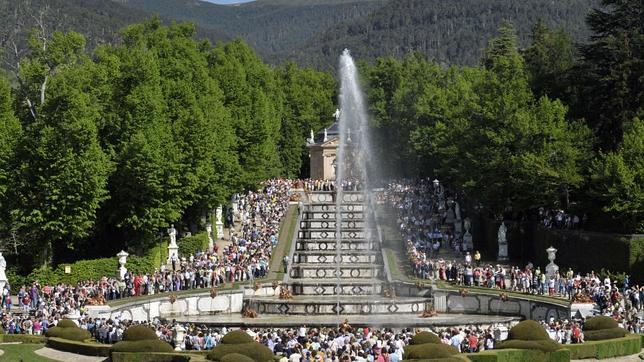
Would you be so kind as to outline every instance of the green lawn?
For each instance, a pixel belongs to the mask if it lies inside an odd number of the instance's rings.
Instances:
[[[42,344],[0,344],[0,350],[4,350],[4,354],[0,358],[1,361],[41,362],[52,362],[56,360],[54,360],[42,357],[34,353],[34,351],[42,348],[45,346]]]

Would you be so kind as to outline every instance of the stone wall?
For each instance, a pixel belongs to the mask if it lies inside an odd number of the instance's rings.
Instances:
[[[437,312],[444,313],[478,314],[495,315],[520,316],[527,319],[542,320],[546,320],[552,317],[556,319],[564,319],[570,317],[570,307],[567,303],[563,304],[552,302],[538,301],[525,298],[509,297],[507,301],[502,301],[499,296],[492,295],[476,294],[472,293],[461,297],[460,292],[454,291],[435,290],[434,295],[434,306]]]
[[[178,295],[176,301],[170,303],[169,294],[158,295],[160,297],[143,300],[137,300],[113,307],[105,306],[87,307],[88,313],[91,317],[104,318],[116,318],[137,321],[142,321],[151,320],[154,318],[166,318],[170,319],[175,317],[186,316],[211,315],[221,313],[241,313],[243,304],[244,290],[225,291],[219,292],[215,298],[211,298],[210,292],[206,290],[202,293],[198,293],[185,296]]]

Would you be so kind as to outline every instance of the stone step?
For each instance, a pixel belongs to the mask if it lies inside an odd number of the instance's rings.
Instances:
[[[313,298],[304,296],[295,296],[294,299],[286,300],[270,299],[258,298],[251,301],[252,306],[261,315],[271,314],[292,315],[321,315],[376,314],[385,315],[406,313],[405,314],[415,313],[419,314],[433,305],[428,298],[375,298],[372,296],[344,296],[339,301],[337,296],[317,296]]]
[[[304,230],[300,229],[298,232],[298,239],[328,239],[335,240],[336,238],[336,229],[326,228],[328,229],[312,229]],[[363,229],[354,228],[356,229],[343,228],[340,232],[342,239],[361,239],[365,238],[368,233]]]
[[[289,276],[292,278],[313,278],[332,279],[337,280],[339,271],[339,278],[343,280],[348,279],[379,278],[383,275],[383,265],[367,263],[341,264],[337,266],[332,264],[328,265],[316,263],[318,264],[301,263],[303,264],[294,264],[289,271]]]
[[[308,219],[300,221],[300,230],[322,230],[331,229],[335,230],[337,223],[335,219]],[[359,219],[352,220],[351,218],[347,220],[342,220],[340,224],[342,229],[363,229],[365,226],[365,220]]]
[[[334,220],[338,216],[336,212],[326,211],[304,211],[302,214],[302,219],[305,220],[313,219],[328,220]],[[342,220],[363,220],[365,216],[363,212],[359,211],[353,211],[351,212],[347,211],[343,211],[339,214]]]
[[[294,295],[343,295],[347,296],[352,295],[380,295],[383,291],[383,281],[376,279],[342,279],[338,285],[337,280],[324,278],[301,278],[299,279],[290,281],[289,285]]]
[[[327,239],[301,239],[296,241],[296,251],[332,251],[336,250],[336,241]],[[344,239],[340,243],[340,250],[347,251],[361,252],[364,251],[378,250],[379,245],[376,241],[371,242],[365,239],[348,240]]]
[[[335,251],[327,251],[315,250],[313,251],[296,251],[293,258],[293,263],[305,263],[328,264],[334,265],[338,256],[337,256]],[[339,256],[339,263],[373,263],[380,262],[382,258],[380,251],[365,250],[358,252],[342,252]]]

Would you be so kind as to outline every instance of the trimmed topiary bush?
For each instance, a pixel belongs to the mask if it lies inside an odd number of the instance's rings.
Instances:
[[[254,342],[254,340],[249,334],[242,330],[236,330],[228,333],[222,338],[221,343],[226,344],[238,344]]]
[[[45,336],[48,337],[55,337],[75,341],[84,341],[91,338],[91,334],[86,330],[80,328],[76,326],[72,328],[71,326],[66,328],[57,326],[51,328],[46,331]]]
[[[221,362],[255,362],[253,359],[247,356],[237,353],[230,353],[232,354],[228,354],[223,357],[222,356]]]
[[[530,341],[539,340],[550,340],[548,333],[545,330],[539,323],[533,320],[525,320],[520,322],[515,326],[511,328],[508,335],[508,339],[513,340],[526,340]]]
[[[435,334],[431,332],[425,331],[416,334],[412,337],[411,341],[411,345],[418,345],[428,343],[438,344],[442,343],[439,337]]]
[[[123,340],[128,341],[153,340],[159,339],[155,332],[155,331],[148,327],[143,325],[135,325],[137,326],[132,326],[126,329],[126,330],[123,334]]]
[[[562,348],[563,346],[550,339],[547,340],[507,340],[497,343],[496,349],[524,349],[539,350],[545,352],[553,352],[557,350]]]
[[[612,339],[622,338],[630,332],[622,328],[617,327],[617,328],[604,329],[598,330],[592,330],[584,331],[584,340],[589,341],[596,341]]]
[[[207,356],[208,359],[214,361],[222,361],[222,359],[225,355],[236,353],[244,355],[256,362],[267,362],[273,360],[273,352],[268,347],[256,342],[248,342],[250,343],[232,344],[228,344],[222,343],[216,346]]]
[[[151,352],[145,353],[114,352],[111,356],[111,361],[114,362],[187,362],[191,360],[191,356],[186,354],[170,353],[155,353]]]
[[[404,353],[403,360],[426,359],[447,358],[459,354],[458,350],[451,346],[443,344],[426,343],[424,344],[407,346]]]
[[[72,320],[64,319],[62,320],[60,320],[56,326],[62,328],[78,328],[78,325],[74,322]]]
[[[585,321],[584,327],[584,331],[594,331],[608,329],[618,328],[618,323],[613,319],[609,317],[605,316],[595,316]]]
[[[89,343],[69,340],[53,337],[47,339],[46,345],[51,348],[62,351],[89,356],[96,356],[109,357],[111,348],[111,345],[95,343]]]
[[[112,346],[112,352],[159,352],[170,353],[174,351],[170,344],[159,339],[155,339],[153,340],[123,341],[118,342]]]

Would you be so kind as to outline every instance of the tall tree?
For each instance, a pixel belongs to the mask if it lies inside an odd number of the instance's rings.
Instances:
[[[21,69],[21,89],[31,121],[25,129],[25,136],[18,147],[17,155],[19,164],[14,174],[11,199],[11,208],[12,223],[24,237],[32,237],[34,247],[28,251],[37,255],[46,263],[55,258],[54,251],[73,247],[78,240],[89,235],[94,225],[98,208],[107,195],[106,186],[109,163],[98,142],[96,126],[100,111],[89,89],[92,77],[93,66],[82,53],[84,38],[77,34],[54,33],[51,40],[32,38],[32,56],[24,62],[25,66]],[[32,98],[34,91],[39,97]]]
[[[620,224],[622,230],[644,233],[644,122],[637,117],[625,125],[625,131],[622,143],[618,150],[605,153],[601,152],[598,158],[593,162],[591,170],[591,185],[593,194],[601,206],[603,211]]]
[[[582,62],[576,74],[579,81],[579,103],[576,107],[576,111],[587,120],[588,124],[596,133],[600,148],[606,150],[614,150],[619,147],[622,139],[624,125],[636,117],[643,117],[642,104],[644,104],[644,61],[642,57],[642,49],[644,49],[644,35],[642,31],[642,2],[638,0],[602,0],[603,7],[592,11],[587,18],[587,22],[593,32],[590,43],[581,47]]]
[[[532,30],[530,46],[525,49],[522,53],[525,60],[526,70],[532,90],[536,97],[547,96],[553,99],[562,99],[567,92],[569,72],[575,64],[575,54],[573,44],[569,34],[562,28],[552,32],[541,19],[535,25]]]

